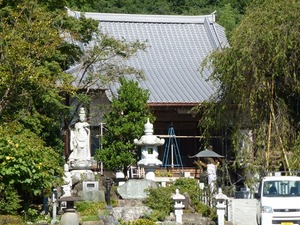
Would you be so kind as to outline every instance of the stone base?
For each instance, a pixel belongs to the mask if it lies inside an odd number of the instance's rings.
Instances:
[[[76,209],[66,209],[64,214],[62,215],[60,223],[62,225],[79,225],[80,220],[79,217],[79,216],[75,210]]]
[[[98,190],[100,191],[79,191],[78,194],[84,201],[99,202],[105,202],[105,192],[102,190]]]
[[[148,181],[149,180],[155,181],[155,167],[145,167],[145,177]]]
[[[147,192],[146,194],[145,190],[151,188],[156,188],[159,186],[154,181],[145,179],[131,179],[127,181],[126,182],[126,183],[120,186],[118,186],[117,191],[119,195],[120,195],[122,199],[145,199],[147,196]]]
[[[85,181],[93,181],[95,180],[95,176],[93,172],[94,171],[88,170],[72,170],[71,173],[72,179],[72,183],[73,185],[82,181],[82,182]]]
[[[93,163],[93,161],[89,159],[81,160],[83,159],[79,160],[76,160],[72,159],[74,160],[69,160],[69,166],[70,170],[86,170],[91,168]]]
[[[111,213],[115,219],[116,218],[118,220],[129,221],[133,221],[146,216],[144,215],[148,215],[151,214],[152,210],[149,207],[145,206],[137,206],[133,207],[115,207],[113,208]]]

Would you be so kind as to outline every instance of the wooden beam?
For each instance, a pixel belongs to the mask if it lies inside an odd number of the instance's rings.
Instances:
[[[168,138],[172,137],[179,138],[200,138],[202,139],[207,137],[203,136],[184,136],[170,135],[155,135],[161,138]],[[211,138],[221,138],[221,136],[211,136]]]

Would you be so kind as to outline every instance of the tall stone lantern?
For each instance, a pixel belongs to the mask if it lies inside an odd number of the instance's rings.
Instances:
[[[141,159],[142,160],[138,161],[138,166],[139,166],[145,170],[145,175],[147,180],[155,180],[155,168],[163,164],[162,163],[158,158],[158,152],[157,147],[162,145],[166,142],[164,141],[166,140],[158,138],[157,136],[153,135],[153,124],[150,123],[148,117],[147,122],[144,126],[144,130],[145,134],[138,140],[139,139],[134,139],[134,144],[138,146],[141,146]]]

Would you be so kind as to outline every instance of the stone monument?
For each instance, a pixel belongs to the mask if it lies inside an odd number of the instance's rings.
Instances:
[[[158,138],[157,136],[153,135],[153,124],[150,123],[148,117],[147,122],[144,126],[144,130],[145,134],[140,139],[140,140],[136,139],[134,140],[134,144],[140,146],[141,146],[141,159],[138,163],[139,166],[145,169],[145,175],[147,180],[155,180],[155,168],[161,165],[162,165],[162,163],[158,158],[158,153],[157,146],[162,146],[165,142],[165,140],[163,139]]]
[[[92,165],[90,146],[90,134],[89,123],[86,122],[86,117],[85,110],[82,106],[79,111],[79,120],[70,130],[70,147],[71,153],[68,160],[69,165],[72,178],[72,183],[75,184],[83,180],[94,181],[94,173],[90,170]]]

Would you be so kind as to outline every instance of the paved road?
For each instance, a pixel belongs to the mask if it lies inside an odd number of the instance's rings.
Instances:
[[[256,225],[256,199],[231,199],[232,201],[232,205],[233,213],[232,211],[233,223],[235,225]]]

